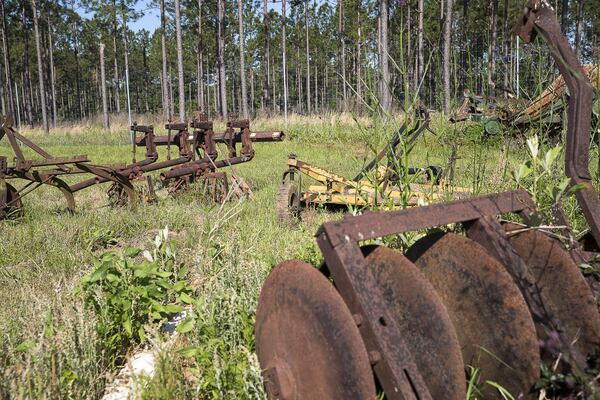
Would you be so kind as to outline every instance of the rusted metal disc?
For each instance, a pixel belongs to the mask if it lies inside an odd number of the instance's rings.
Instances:
[[[430,392],[433,399],[449,399],[464,400],[466,396],[466,385],[464,365],[459,342],[451,321],[434,288],[420,270],[403,255],[386,247],[379,247],[375,249],[368,249],[367,262],[379,286],[390,313],[394,316],[411,351],[418,368]]]
[[[585,355],[597,355],[600,351],[600,316],[594,295],[575,263],[567,251],[562,248],[560,242],[537,230],[529,230],[511,234],[510,232],[524,228],[515,224],[506,223],[503,228],[509,233],[509,240],[514,248],[530,269],[541,293],[546,308],[556,316],[563,326],[564,332],[573,342],[577,349]],[[540,335],[544,339],[543,330],[539,329]]]
[[[270,399],[376,399],[376,389],[367,353],[355,321],[341,297],[330,282],[314,267],[299,261],[286,261],[273,270],[263,286],[258,304],[255,329],[257,355],[265,377],[265,384]]]
[[[533,322],[524,299],[508,273],[501,264],[490,256],[480,245],[465,237],[451,233],[433,235],[420,240],[407,254],[428,278],[443,302],[456,331],[462,350],[463,358],[466,364],[479,368],[482,398],[497,398],[498,394],[492,386],[482,383],[488,381],[502,385],[517,398],[520,393],[527,394],[538,379],[540,362],[538,342]]]
[[[3,196],[2,201],[0,201],[0,220],[14,216],[18,215],[22,209],[22,201],[20,195],[15,187],[8,183],[4,183],[4,188],[0,188],[0,196]]]

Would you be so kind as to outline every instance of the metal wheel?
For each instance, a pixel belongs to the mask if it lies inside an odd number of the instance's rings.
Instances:
[[[600,316],[593,293],[569,253],[562,248],[560,242],[537,230],[529,230],[511,234],[510,232],[524,228],[518,225],[508,223],[503,226],[509,234],[509,240],[511,244],[530,269],[539,288],[545,305],[558,319],[563,324],[566,335],[573,340],[574,346],[585,355],[597,355],[600,350]]]
[[[534,325],[526,304],[518,288],[502,265],[488,254],[480,245],[465,237],[451,233],[445,234],[439,233],[427,236],[416,243],[409,251],[407,255],[421,269],[440,297],[452,321],[462,348],[463,358],[466,364],[479,368],[481,382],[491,381],[501,385],[517,398],[522,393],[526,395],[538,379],[540,362],[538,342]],[[497,398],[498,394],[492,386],[481,384],[482,398]]]
[[[22,211],[22,201],[17,189],[9,183],[4,182],[4,184],[0,183],[0,220],[20,215]]]
[[[281,185],[276,196],[276,212],[280,221],[286,223],[294,223],[298,221],[301,209],[298,186],[292,181],[287,181]]]
[[[458,339],[450,318],[434,288],[421,271],[403,255],[386,247],[378,247],[371,250],[366,258],[368,265],[381,289],[382,294],[390,312],[395,316],[403,337],[414,355],[414,360],[430,392],[433,399],[464,400],[466,396],[466,384],[464,364]]]
[[[342,299],[333,286],[316,268],[299,261],[288,261],[281,264],[272,271],[262,288],[257,309],[255,331],[257,355],[264,374],[269,399],[375,399],[376,389],[367,353],[355,321]]]

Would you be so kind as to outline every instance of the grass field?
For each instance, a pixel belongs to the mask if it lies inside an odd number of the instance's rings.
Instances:
[[[254,352],[253,329],[256,304],[262,283],[271,269],[278,263],[289,258],[298,258],[316,265],[321,258],[313,236],[321,223],[337,218],[342,214],[319,209],[308,211],[297,228],[280,225],[275,215],[274,200],[289,153],[295,153],[301,159],[350,177],[356,173],[393,132],[394,124],[383,127],[372,121],[333,116],[325,118],[292,118],[286,130],[286,142],[257,144],[255,160],[236,168],[253,190],[254,197],[219,206],[204,198],[197,187],[172,199],[160,188],[158,204],[142,205],[135,210],[109,207],[105,192],[107,185],[96,186],[75,195],[78,207],[76,214],[66,213],[64,201],[59,192],[51,188],[43,188],[25,197],[25,215],[15,220],[0,222],[0,355],[0,398],[99,398],[126,356],[143,347],[161,349],[157,373],[145,386],[141,398],[261,399],[265,397],[259,367]],[[179,335],[174,343],[166,343],[156,324],[147,326],[144,343],[132,339],[115,354],[98,329],[102,316],[86,305],[80,282],[94,267],[94,260],[109,250],[122,254],[129,246],[152,250],[154,237],[168,225],[178,263],[190,269],[185,278],[191,288],[193,321],[188,332]],[[455,184],[473,188],[476,194],[516,188],[510,174],[527,157],[524,139],[481,140],[476,129],[456,129],[438,120],[432,125],[437,135],[425,134],[410,155],[411,165],[447,165],[452,143],[461,143],[455,175]],[[116,163],[131,159],[127,129],[121,126],[106,134],[93,126],[58,129],[46,137],[38,132],[23,131],[54,155],[88,154],[94,163]],[[253,120],[254,129],[283,129],[283,120]],[[0,155],[7,155],[8,149],[5,143],[0,146]]]

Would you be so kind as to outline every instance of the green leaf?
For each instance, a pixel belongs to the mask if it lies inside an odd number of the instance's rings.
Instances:
[[[138,278],[146,278],[153,274],[154,266],[150,264],[145,265],[143,264],[139,266],[134,266],[134,276]]]
[[[529,149],[529,155],[530,153],[532,158],[537,158],[538,155],[540,151],[540,142],[536,134],[528,139],[527,140],[527,146]]]
[[[61,372],[61,375],[60,380],[63,384],[65,383],[69,383],[74,381],[78,379],[79,377],[77,373],[73,371],[69,370],[65,370]]]
[[[529,149],[530,154],[533,158],[537,158],[537,157],[539,153],[539,140],[536,134],[533,136],[527,139],[527,145]]]
[[[173,284],[172,288],[175,292],[179,292],[186,288],[188,284],[187,281],[181,280]]]
[[[530,175],[532,171],[530,167],[526,164],[520,164],[519,169],[514,171],[513,173],[513,177],[517,183],[520,183],[522,179]]]
[[[185,293],[181,293],[179,296],[179,299],[184,303],[188,304],[192,304],[194,303],[194,299],[192,297]]]
[[[485,381],[486,384],[491,386],[496,389],[504,400],[515,400],[514,398],[508,390],[497,383],[492,381],[487,380],[489,381]]]
[[[102,263],[102,265],[98,268],[89,276],[88,281],[90,283],[99,282],[97,281],[103,280],[106,276],[110,267],[107,263]]]
[[[123,323],[123,327],[130,338],[132,335],[132,324],[131,320],[127,317],[127,318]]]
[[[143,344],[145,341],[145,331],[143,327],[140,327],[138,330],[138,335],[140,339],[140,340]]]
[[[142,250],[138,248],[128,247],[125,250],[125,255],[130,258],[134,258],[138,256],[142,251]]]
[[[186,333],[192,330],[194,326],[194,319],[190,318],[183,320],[180,324],[177,325],[176,330],[177,332],[182,333]]]
[[[155,311],[150,313],[150,318],[155,321],[158,321],[162,319],[162,315],[158,312]]]
[[[562,150],[562,146],[556,146],[547,152],[543,160],[542,161],[542,165],[546,171],[549,171],[552,166],[556,160]]]
[[[164,279],[160,279],[156,281],[156,283],[157,285],[166,289],[171,289],[172,287],[171,283]]]
[[[168,312],[164,306],[157,302],[153,301],[152,304],[152,309],[157,312],[161,313],[165,313]]]
[[[182,348],[177,350],[177,354],[181,355],[181,356],[189,358],[194,357],[199,354],[201,353],[201,349],[197,347],[193,346],[189,346],[189,347]]]
[[[35,347],[35,343],[33,340],[27,339],[15,347],[15,350],[20,352],[24,352],[26,353],[30,351]]]
[[[170,304],[165,306],[164,307],[165,312],[170,313],[176,313],[181,312],[185,309],[183,307],[179,305]]]
[[[569,194],[573,194],[574,193],[578,190],[584,189],[587,187],[586,184],[582,183],[578,183],[578,184],[571,186],[568,191]]]

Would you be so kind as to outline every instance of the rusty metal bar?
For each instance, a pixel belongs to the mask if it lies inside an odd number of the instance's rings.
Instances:
[[[581,184],[585,187],[576,191],[576,195],[597,245],[600,245],[600,200],[592,185],[591,175],[588,168],[593,94],[592,86],[575,53],[562,33],[561,28],[555,16],[553,8],[544,0],[533,0],[528,3],[526,15],[513,30],[527,42],[531,42],[538,32],[543,36],[550,47],[553,58],[569,90],[568,119],[568,129],[566,139],[566,151],[565,160],[566,174],[571,180],[572,185]]]
[[[333,247],[349,242],[358,242],[410,231],[475,220],[484,216],[491,216],[509,213],[519,213],[535,209],[535,205],[527,192],[523,190],[514,191],[488,195],[472,199],[459,200],[403,210],[387,212],[368,212],[359,216],[347,216],[341,221],[328,222],[321,226],[318,234],[325,232],[332,242]]]
[[[214,161],[206,160],[201,160],[185,164],[175,168],[167,172],[161,173],[160,178],[162,180],[177,178],[188,175],[192,175],[204,170],[211,170],[239,164],[247,162],[251,160],[251,158],[243,156]]]
[[[317,235],[317,242],[324,256],[326,264],[333,277],[335,285],[358,324],[360,332],[368,352],[375,373],[383,387],[387,399],[433,399],[414,361],[411,353],[386,303],[374,278],[357,243],[349,240],[338,246],[333,245],[338,240],[330,236],[331,231],[323,228]]]
[[[377,155],[354,179],[354,181],[361,181],[367,173],[377,166],[378,163],[390,152],[395,153],[396,149],[400,143],[401,139],[405,134],[411,121],[406,121],[397,132],[396,132],[388,143]],[[410,146],[414,141],[418,139],[429,126],[430,118],[428,113],[426,112],[424,122],[417,120],[417,125],[411,129],[406,135],[406,146]]]
[[[262,142],[283,141],[285,137],[284,132],[280,131],[250,131],[250,139],[254,142]]]

